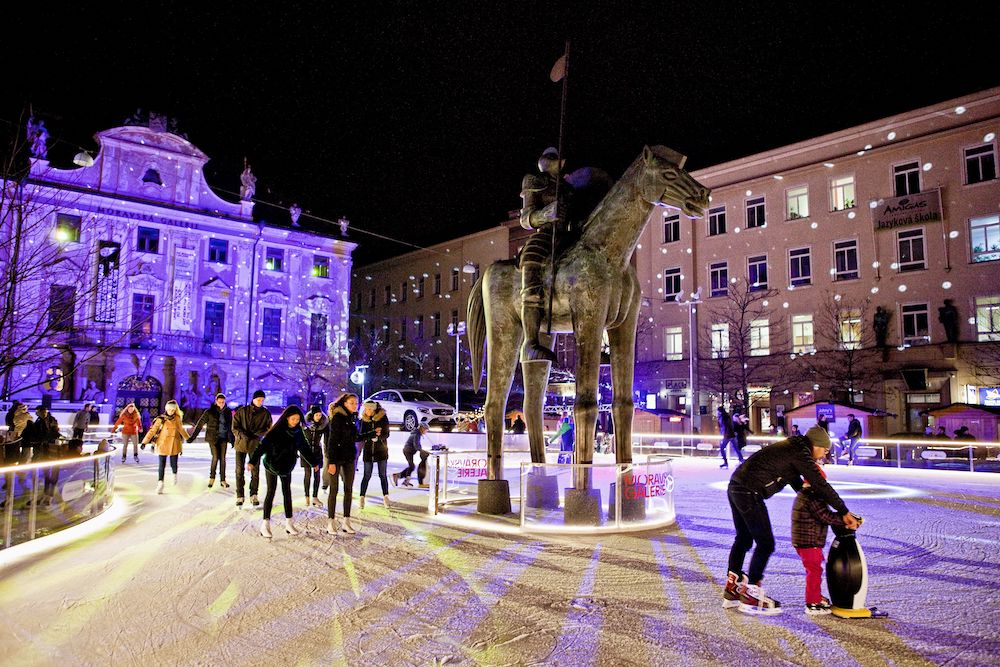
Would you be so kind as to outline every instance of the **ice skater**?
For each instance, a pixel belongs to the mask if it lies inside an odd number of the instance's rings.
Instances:
[[[319,499],[320,483],[321,475],[326,482],[327,477],[324,451],[329,432],[329,420],[319,405],[312,405],[306,416],[304,429],[308,444],[313,455],[311,460],[320,462],[322,466],[321,470],[314,470],[305,458],[301,458],[301,463],[304,473],[304,487],[306,506],[324,507],[323,503]],[[329,484],[324,484],[325,489]],[[310,489],[312,494],[310,501]]]
[[[232,424],[233,420],[233,414],[226,402],[226,396],[221,392],[216,394],[213,404],[207,410],[203,411],[194,428],[188,442],[193,442],[201,430],[202,426],[206,426],[206,440],[210,448],[211,454],[210,470],[207,488],[213,488],[217,469],[221,488],[229,488],[226,478],[226,461],[228,445],[234,441]]]
[[[155,440],[156,451],[159,456],[157,494],[162,494],[164,490],[164,480],[166,464],[169,457],[174,486],[178,483],[178,460],[182,452],[182,442],[190,437],[183,424],[183,414],[176,401],[171,399],[165,405],[163,414],[155,418],[150,428],[142,442],[143,447]]]
[[[719,406],[717,410],[717,419],[719,431],[721,437],[720,444],[720,454],[722,461],[720,468],[728,468],[727,449],[731,445],[736,449],[736,436],[733,419],[723,406]],[[740,452],[740,461],[742,462],[742,455]]]
[[[355,394],[345,393],[329,406],[330,431],[327,442],[326,450],[331,485],[328,497],[328,517],[327,532],[334,535],[339,530],[352,535],[356,532],[351,524],[350,518],[357,453],[357,443],[360,439],[356,421],[356,415],[358,408],[358,398]],[[338,526],[335,513],[339,481],[344,483],[343,520]]]
[[[393,480],[395,485],[401,484],[407,487],[413,487],[409,479],[415,468],[417,468],[418,478],[418,484],[423,486],[423,479],[426,468],[424,461],[428,455],[422,448],[421,439],[429,430],[428,426],[425,422],[421,422],[410,434],[403,448],[403,454],[407,461],[407,465],[401,472],[393,474]],[[414,462],[414,456],[419,452],[421,459],[420,467],[416,466]]]
[[[286,532],[291,535],[297,535],[299,531],[293,522],[291,486],[291,475],[300,456],[318,473],[321,459],[315,459],[302,427],[303,413],[297,406],[287,406],[278,419],[260,440],[260,444],[251,455],[247,467],[252,474],[259,463],[263,459],[267,489],[263,506],[263,519],[260,530],[262,537],[271,538],[270,516],[277,487],[280,484],[282,490]]]
[[[373,468],[377,466],[382,491],[384,508],[389,509],[389,494],[387,474],[389,423],[385,410],[375,401],[365,401],[362,407],[360,419],[360,428],[362,443],[362,457],[364,464],[364,471],[360,489],[359,508],[364,509],[365,505],[367,488],[373,472]]]
[[[259,439],[272,427],[272,418],[270,412],[263,405],[266,395],[263,390],[256,390],[249,405],[240,406],[233,416],[234,447],[236,459],[236,506],[241,507],[244,502],[245,479],[243,471],[247,460],[253,453],[259,444]],[[259,471],[254,466],[249,483],[249,490],[252,504],[258,507]]]
[[[129,443],[132,443],[135,463],[139,463],[139,434],[143,429],[143,425],[142,418],[135,405],[134,402],[130,402],[124,409],[115,422],[110,432],[113,434],[120,429],[122,436],[122,454],[121,463],[126,463],[128,447]]]
[[[723,608],[737,607],[744,613],[777,614],[781,611],[780,603],[765,592],[762,582],[767,563],[775,548],[775,540],[765,501],[789,484],[797,491],[802,488],[803,479],[811,485],[815,496],[836,510],[848,528],[856,528],[858,523],[839,496],[819,471],[815,463],[825,457],[831,445],[829,435],[820,426],[814,426],[802,437],[793,436],[761,449],[737,468],[730,480],[728,494],[736,534],[729,556],[727,578],[723,594]],[[748,572],[744,573],[743,566],[746,555],[756,542]]]

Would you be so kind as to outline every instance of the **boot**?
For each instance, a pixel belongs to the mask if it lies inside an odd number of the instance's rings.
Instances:
[[[318,497],[314,496],[312,499],[312,505],[315,507],[319,508],[323,508],[324,504],[320,501]]]
[[[294,524],[292,518],[286,518],[285,524],[285,528],[286,532],[290,535],[298,535],[300,531],[297,528]]]
[[[207,488],[211,489],[214,486],[215,480],[214,478],[210,478],[208,482]]]
[[[173,485],[175,485],[175,487],[178,483],[178,473],[173,473]]]
[[[366,500],[365,496],[361,495],[359,499],[359,509],[364,509],[365,505],[365,500]]]
[[[400,474],[398,473],[392,473],[392,478],[394,486],[398,486],[399,482]]]
[[[739,610],[745,613],[763,615],[775,615],[780,614],[782,610],[780,602],[769,596],[761,585],[761,581],[756,584],[750,584],[743,586],[740,592],[740,603]]]
[[[257,495],[252,495],[251,498],[251,503],[256,507],[260,505],[260,502]]]
[[[230,486],[228,482],[224,479],[223,478],[220,482],[220,486],[223,488],[229,488]]]
[[[383,498],[383,502],[384,506],[387,510],[390,509],[390,505],[389,496],[384,494]]]
[[[329,518],[327,522],[327,530],[328,534],[332,535],[336,535],[338,531],[337,521],[333,518]]]
[[[162,494],[164,490],[164,484],[163,480],[159,480],[157,486],[156,494]]]
[[[556,362],[556,357],[552,350],[546,348],[539,343],[539,333],[545,311],[541,304],[525,304],[522,308],[522,316],[523,326],[526,342],[525,348],[527,361],[542,360]]]
[[[723,594],[723,608],[729,609],[739,607],[740,603],[740,594],[742,590],[748,584],[746,575],[740,575],[730,571],[727,575],[727,579]]]
[[[341,525],[341,529],[344,533],[351,534],[355,534],[356,530],[352,526],[350,521],[350,517],[345,517]]]
[[[260,532],[262,536],[269,539],[273,537],[270,525],[270,519],[263,519],[261,525]]]

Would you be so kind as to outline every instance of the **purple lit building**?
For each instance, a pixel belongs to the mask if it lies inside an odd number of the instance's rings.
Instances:
[[[96,397],[98,402],[122,405],[128,399],[138,400],[152,412],[172,397],[188,408],[206,407],[220,390],[233,402],[243,403],[249,390],[265,389],[269,405],[324,402],[347,385],[347,322],[353,245],[338,227],[319,228],[300,217],[296,206],[279,220],[255,221],[252,215],[255,180],[249,168],[244,169],[239,203],[225,201],[207,185],[203,171],[209,157],[170,128],[165,118],[153,114],[95,135],[100,147],[95,157],[80,153],[73,168],[58,168],[46,161],[45,137],[31,146],[30,173],[17,183],[5,181],[0,266],[14,268],[15,332],[22,337],[37,329],[45,344],[23,343],[22,359],[4,377],[5,398],[75,402]]]

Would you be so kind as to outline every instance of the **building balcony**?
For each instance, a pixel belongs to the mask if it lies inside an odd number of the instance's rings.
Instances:
[[[151,350],[162,352],[186,353],[210,356],[212,352],[211,344],[203,339],[192,336],[173,334],[134,332],[94,328],[78,328],[69,332],[63,342],[67,345],[78,348],[117,348]]]

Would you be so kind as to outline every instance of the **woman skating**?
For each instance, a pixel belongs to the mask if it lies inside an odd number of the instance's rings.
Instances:
[[[314,470],[318,471],[320,462],[314,458],[302,427],[303,414],[297,406],[288,406],[279,418],[261,439],[260,444],[252,454],[247,466],[250,471],[263,459],[267,489],[263,507],[264,514],[260,533],[267,538],[271,538],[270,515],[276,490],[280,480],[282,491],[287,534],[295,535],[299,532],[292,522],[291,476],[299,456],[305,459]]]
[[[362,454],[364,465],[364,471],[360,489],[359,508],[364,509],[366,492],[374,467],[377,466],[381,485],[384,505],[388,510],[389,504],[387,471],[388,451],[389,421],[385,412],[376,401],[365,401],[362,407],[360,421],[360,428],[362,443]]]
[[[142,430],[142,418],[135,405],[134,402],[130,402],[124,409],[115,422],[111,431],[112,434],[121,428],[122,438],[122,463],[125,464],[129,443],[132,442],[135,463],[139,463],[139,434]]]
[[[358,398],[355,394],[345,393],[329,406],[330,431],[326,447],[328,470],[331,482],[328,497],[328,533],[335,534],[338,529],[335,512],[339,481],[344,481],[343,521],[339,527],[345,533],[352,534],[356,532],[350,523],[350,515],[357,454],[358,431],[356,423],[356,414],[358,407]]]
[[[305,418],[305,433],[306,439],[312,453],[312,461],[323,466],[325,445],[329,432],[329,421],[320,406],[316,405],[311,407]],[[303,457],[300,462],[304,470],[304,489],[307,506],[323,507],[323,503],[319,500],[320,482],[322,468],[318,469],[312,467],[308,461]],[[310,502],[310,489],[312,494]]]
[[[182,444],[189,436],[182,423],[183,414],[175,400],[171,400],[166,403],[163,414],[154,419],[153,423],[142,442],[143,447],[155,440],[156,451],[159,456],[157,494],[163,494],[166,462],[168,457],[173,475],[173,485],[178,483],[178,458],[182,451]]]

